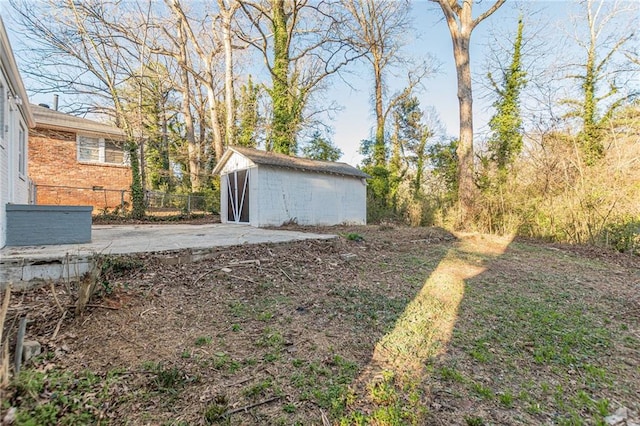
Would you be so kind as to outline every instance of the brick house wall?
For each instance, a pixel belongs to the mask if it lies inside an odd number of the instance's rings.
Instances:
[[[106,209],[119,208],[124,201],[126,208],[130,205],[129,193],[131,182],[131,171],[129,166],[123,165],[88,163],[78,161],[77,133],[67,131],[48,129],[38,126],[29,133],[29,175],[36,187],[36,204],[45,205],[90,205],[94,207],[93,214],[97,214]]]

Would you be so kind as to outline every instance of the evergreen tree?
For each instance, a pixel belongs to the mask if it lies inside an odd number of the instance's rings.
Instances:
[[[428,148],[428,153],[433,172],[432,173],[443,180],[447,191],[451,199],[454,200],[458,189],[458,164],[457,151],[458,141],[454,139],[447,143],[435,143]]]
[[[239,121],[236,139],[239,146],[253,147],[257,147],[257,140],[258,126],[260,121],[260,117],[258,109],[258,101],[260,93],[260,89],[258,85],[254,84],[250,75],[247,83],[241,87],[239,102]]]
[[[143,155],[142,167],[140,171],[143,188],[167,191],[171,192],[174,188],[169,147],[176,139],[171,130],[171,122],[176,120],[176,105],[172,105],[171,96],[174,89],[170,86],[167,68],[157,62],[150,62],[142,67],[135,77],[129,80],[126,86],[121,93],[124,100],[123,107],[136,133],[144,142],[143,147],[138,155]]]
[[[385,216],[389,207],[388,201],[391,188],[389,182],[389,169],[385,166],[379,166],[375,164],[376,148],[376,138],[361,140],[359,152],[363,157],[362,164],[362,170],[372,177],[368,180],[367,191],[367,199],[368,221],[374,221],[379,220]]]
[[[336,161],[343,155],[342,151],[329,140],[323,137],[317,130],[312,136],[312,138],[302,150],[303,156],[314,160],[331,161]]]
[[[414,96],[406,88],[405,95],[401,97],[393,112],[394,120],[396,123],[397,134],[396,141],[397,146],[396,150],[403,152],[406,160],[407,166],[411,167],[413,174],[411,182],[413,197],[416,198],[420,192],[422,179],[427,157],[427,151],[426,149],[428,140],[434,136],[434,132],[424,121],[424,114],[420,107],[418,98]],[[394,152],[394,156],[399,155]]]
[[[401,183],[406,173],[407,168],[405,163],[403,142],[400,137],[398,118],[394,112],[393,117],[394,119],[393,124],[394,128],[391,137],[391,154],[388,167],[389,173],[389,202],[395,212],[398,212],[398,194]]]

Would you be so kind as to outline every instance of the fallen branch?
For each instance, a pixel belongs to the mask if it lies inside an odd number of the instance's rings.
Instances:
[[[278,267],[278,268],[289,280],[290,281],[294,284],[296,284],[296,283],[282,268]]]
[[[9,344],[8,337],[4,342],[2,339],[6,315],[8,311],[11,293],[12,283],[9,283],[5,289],[4,298],[1,311],[0,312],[0,347],[2,348],[2,352],[0,355],[0,388],[4,388],[9,382],[9,365],[10,361],[9,352]]]
[[[66,310],[64,309],[60,303],[55,290],[55,286],[53,280],[50,281],[50,286],[53,297],[56,305],[59,309],[63,315],[66,314]]]
[[[2,308],[0,312],[0,342],[2,342],[2,334],[3,334],[5,318],[9,308],[9,303],[11,295],[12,283],[9,283],[5,290],[3,303]]]
[[[323,426],[331,426],[331,424],[328,418],[322,409],[320,411],[321,415],[322,423],[323,421]]]
[[[245,406],[232,410],[226,412],[221,416],[223,417],[227,417],[234,414],[241,412],[245,412],[250,409],[266,404],[273,402],[280,399],[281,398],[277,396],[256,403]]]
[[[255,264],[259,266],[260,266],[261,262],[259,259],[251,259],[253,260],[248,260],[234,261],[230,262],[228,266],[235,266],[246,265]]]
[[[257,284],[257,282],[249,278],[238,276],[230,274],[228,274],[230,277],[246,281],[250,282],[254,284]]]
[[[25,316],[20,319],[20,320],[16,342],[14,361],[14,369],[16,377],[19,374],[22,363],[23,350],[23,346],[26,329],[27,321],[27,317]]]
[[[220,271],[226,269],[231,269],[231,267],[249,266],[254,265],[260,266],[261,262],[258,258],[254,260],[240,261],[234,262],[230,262],[229,264],[222,266],[218,266],[211,270],[205,272],[199,276],[194,280],[193,285],[195,285],[202,279],[208,275],[214,272]]]
[[[140,315],[141,319],[144,315],[145,314],[149,312],[154,311],[156,310],[155,306],[154,308],[150,308],[140,313]]]
[[[63,313],[56,326],[54,332],[52,336],[52,340],[55,340],[58,334],[63,321],[65,318],[68,311],[65,310]]]
[[[253,377],[247,377],[243,379],[233,383],[229,385],[229,387],[233,387],[238,386],[247,382],[253,379]]]
[[[101,308],[112,310],[120,310],[120,308],[118,307],[114,307],[105,305],[91,304],[85,304],[84,307]],[[67,307],[71,308],[75,306],[74,305],[70,305]]]
[[[194,286],[203,278],[211,273],[215,271],[216,270],[211,270],[202,274],[195,279],[192,285]]]

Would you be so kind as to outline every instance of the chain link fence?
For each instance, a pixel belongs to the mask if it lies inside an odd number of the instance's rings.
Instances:
[[[119,189],[106,189],[102,187],[77,187],[33,184],[31,192],[31,199],[35,204],[46,205],[89,205],[94,207],[93,214],[119,214],[127,212],[131,206],[131,194],[129,190]],[[219,194],[214,192],[209,194],[175,194],[156,191],[145,191],[145,198],[146,212],[151,215],[194,214],[219,213]]]
[[[152,214],[157,213],[163,213],[167,212],[172,213],[218,213],[220,201],[216,194],[212,194],[207,196],[198,194],[176,194],[153,191],[147,191],[145,195],[145,201],[148,213]]]

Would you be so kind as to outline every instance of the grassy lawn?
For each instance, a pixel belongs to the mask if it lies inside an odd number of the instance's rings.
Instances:
[[[166,265],[159,256],[144,257],[108,276],[103,285],[110,292],[94,303],[111,309],[93,308],[80,317],[69,316],[55,340],[51,337],[59,316],[46,289],[22,295],[21,304],[33,304],[41,314],[26,333],[41,342],[47,351],[24,370],[2,394],[2,416],[12,406],[17,408],[17,424],[75,424],[368,425],[457,425],[524,424],[597,425],[620,406],[640,411],[640,259],[602,252],[480,235],[451,235],[441,230],[377,227],[329,228],[342,236],[334,240],[222,248],[209,259],[194,264]],[[59,284],[59,299],[69,297]]]

